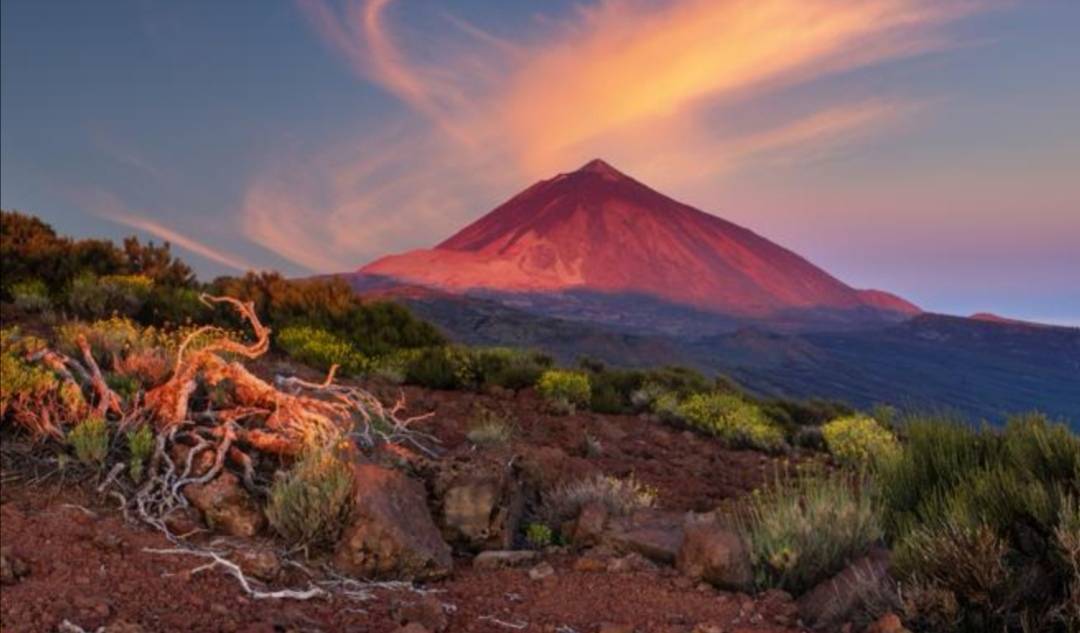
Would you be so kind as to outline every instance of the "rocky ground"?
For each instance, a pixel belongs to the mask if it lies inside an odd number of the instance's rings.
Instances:
[[[125,520],[113,501],[95,494],[92,480],[70,481],[56,474],[44,480],[6,466],[0,504],[3,579],[0,619],[2,631],[78,630],[135,631],[374,631],[431,631],[670,632],[803,631],[814,611],[783,592],[745,593],[749,572],[733,555],[726,535],[702,515],[737,499],[773,476],[794,458],[725,449],[714,440],[639,417],[584,413],[550,416],[533,393],[468,394],[405,388],[410,410],[436,412],[422,427],[441,439],[443,455],[435,461],[408,450],[387,451],[359,469],[372,484],[358,492],[362,515],[331,556],[284,555],[242,498],[240,487],[187,495],[219,528],[211,534],[196,513],[176,518],[170,527],[188,543],[220,552],[240,564],[259,589],[305,588],[333,567],[358,576],[387,571],[431,579],[413,584],[360,585],[310,600],[254,599],[221,567],[205,568],[208,559],[150,551],[175,547],[162,534]],[[539,489],[593,473],[635,477],[658,491],[658,507],[626,517],[610,517],[595,508],[565,527],[574,542],[540,552],[505,554],[522,548],[519,526]],[[478,448],[465,438],[479,406],[515,421],[513,440],[503,446]],[[18,453],[21,440],[5,435],[5,452]]]

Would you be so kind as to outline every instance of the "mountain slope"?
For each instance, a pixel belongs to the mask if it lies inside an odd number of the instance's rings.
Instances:
[[[760,318],[802,310],[870,311],[903,317],[919,313],[918,307],[882,291],[861,291],[847,286],[803,258],[746,229],[662,195],[597,159],[576,171],[539,182],[433,248],[385,257],[362,268],[359,273],[456,292],[484,290],[508,293],[553,293],[582,290],[599,293],[648,295],[674,304],[737,317]]]

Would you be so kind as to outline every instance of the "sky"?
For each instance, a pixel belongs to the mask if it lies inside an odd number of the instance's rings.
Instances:
[[[983,312],[1080,326],[1080,1],[1067,0],[619,0],[519,2],[418,0],[174,2],[147,0],[71,3],[3,0],[0,11],[0,207],[35,213],[68,235],[117,238],[131,234],[169,243],[205,277],[270,267],[294,275],[352,270],[380,256],[433,245],[529,185],[599,158],[671,197],[733,221],[797,252],[849,284],[893,291],[928,310],[956,314]]]

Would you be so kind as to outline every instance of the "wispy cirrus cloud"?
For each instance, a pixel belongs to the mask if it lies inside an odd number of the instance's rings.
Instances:
[[[189,252],[226,267],[242,272],[259,268],[238,255],[217,249],[177,230],[151,219],[156,214],[131,210],[114,195],[106,191],[95,190],[88,192],[84,192],[78,196],[93,214],[105,219],[148,234]]]
[[[343,57],[357,75],[394,95],[414,114],[397,121],[403,131],[372,138],[345,138],[341,145],[270,168],[253,181],[245,198],[244,224],[251,239],[314,271],[340,270],[407,244],[423,246],[526,182],[548,176],[599,155],[660,188],[707,178],[757,162],[788,162],[815,158],[866,135],[884,131],[919,109],[912,101],[875,95],[847,96],[794,108],[749,130],[718,129],[715,123],[729,109],[766,101],[778,92],[847,71],[950,46],[944,26],[975,9],[970,2],[914,0],[681,0],[660,4],[634,0],[605,0],[532,25],[532,32],[511,41],[454,16],[440,14],[451,28],[417,42],[416,33],[398,28],[393,0],[332,4],[325,0],[299,0],[298,7],[328,46]],[[321,167],[298,169],[299,163]]]

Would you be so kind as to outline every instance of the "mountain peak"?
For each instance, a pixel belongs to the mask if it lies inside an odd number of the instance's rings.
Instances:
[[[575,172],[578,173],[595,173],[609,178],[616,179],[626,178],[625,174],[619,171],[603,160],[599,158],[595,158],[584,165]]]
[[[383,258],[362,268],[363,273],[451,291],[481,290],[534,293],[580,290],[610,294],[644,295],[675,304],[727,315],[764,316],[803,310],[867,310],[903,314],[918,314],[918,308],[890,294],[853,289],[797,255],[740,226],[682,204],[625,175],[601,159],[594,159],[572,172],[538,182],[432,248]]]

